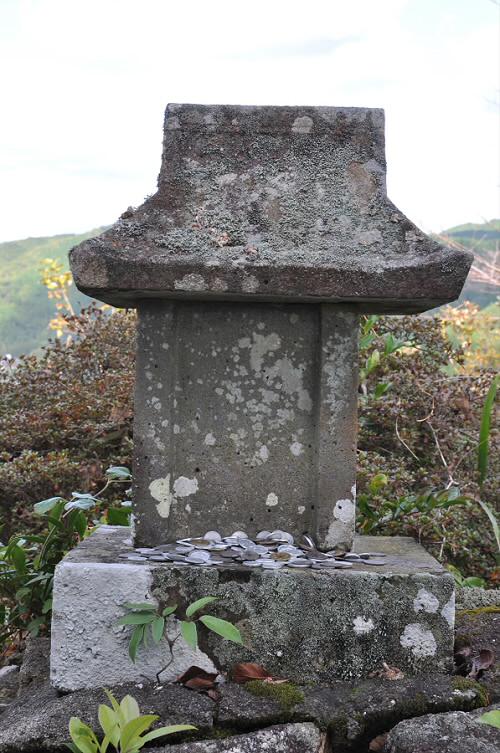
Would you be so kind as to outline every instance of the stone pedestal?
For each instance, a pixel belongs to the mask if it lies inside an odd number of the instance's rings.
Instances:
[[[134,493],[138,543],[148,547],[211,529],[244,530],[251,536],[264,528],[313,534],[321,548],[351,547],[354,532],[357,408],[358,314],[332,305],[282,305],[203,302],[149,301],[139,306],[134,438]]]
[[[179,603],[181,609],[202,596],[213,595],[220,598],[214,610],[220,617],[234,621],[244,637],[245,647],[200,632],[200,650],[193,652],[181,639],[174,646],[174,662],[160,680],[169,681],[193,664],[205,668],[227,670],[238,661],[260,662],[269,672],[300,682],[330,682],[335,679],[353,679],[366,676],[385,662],[401,669],[407,676],[450,670],[452,663],[454,611],[454,579],[412,539],[400,537],[358,537],[354,545],[358,551],[384,551],[387,564],[368,570],[356,565],[350,570],[327,571],[256,571],[236,565],[218,568],[128,562],[117,555],[131,546],[129,529],[104,526],[67,556],[56,569],[52,631],[51,679],[54,685],[63,691],[154,678],[170,657],[166,643],[140,651],[136,665],[128,657],[129,628],[116,626],[125,602],[150,600],[163,604]],[[174,635],[177,628],[173,619],[169,634]]]

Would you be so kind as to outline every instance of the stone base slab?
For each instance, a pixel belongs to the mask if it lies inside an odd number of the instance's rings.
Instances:
[[[129,528],[103,526],[66,556],[56,569],[52,628],[51,683],[62,691],[155,679],[157,672],[171,660],[167,643],[140,649],[135,665],[128,657],[129,628],[117,626],[125,602],[149,600],[162,605],[177,603],[181,610],[201,596],[218,596],[211,612],[238,625],[245,641],[242,647],[200,629],[200,648],[195,653],[180,639],[175,643],[173,661],[159,679],[169,681],[193,664],[208,670],[228,671],[238,661],[252,661],[263,665],[270,673],[298,682],[328,682],[363,677],[387,664],[400,668],[407,676],[450,670],[452,662],[454,611],[454,579],[419,544],[406,537],[357,537],[354,550],[385,552],[386,564],[375,567],[356,565],[351,569],[327,571],[264,571],[231,564],[222,568],[168,565],[150,562],[138,563],[117,558],[119,553],[133,547]],[[174,618],[168,627],[171,637],[179,630]]]

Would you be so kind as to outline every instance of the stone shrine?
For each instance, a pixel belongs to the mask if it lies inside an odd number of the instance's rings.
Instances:
[[[169,105],[166,112],[163,157],[157,193],[136,210],[128,210],[111,229],[71,250],[71,267],[79,290],[114,305],[138,308],[137,373],[134,437],[134,492],[137,542],[147,546],[209,530],[243,530],[252,535],[263,528],[313,534],[320,548],[351,547],[354,533],[356,454],[357,337],[359,312],[418,312],[457,299],[470,264],[470,254],[442,247],[421,233],[386,197],[383,110],[326,107],[253,107]]]
[[[115,625],[127,601],[187,604],[205,595],[219,596],[219,614],[238,623],[245,638],[245,647],[210,638],[194,653],[179,641],[171,666],[161,679],[169,680],[191,665],[228,670],[235,661],[253,660],[290,679],[318,681],[365,676],[386,661],[413,675],[449,667],[453,647],[454,579],[416,543],[402,537],[355,537],[358,326],[360,312],[417,313],[458,298],[472,260],[470,253],[445,248],[420,232],[387,198],[385,182],[384,117],[381,110],[359,108],[169,105],[166,112],[163,157],[157,193],[136,210],[128,209],[111,229],[71,250],[71,266],[78,289],[102,301],[138,310],[137,367],[134,434],[134,543],[128,529],[103,527],[64,559],[55,575],[51,667],[53,684],[64,690],[154,677],[169,657],[168,647],[155,646],[134,666],[127,657],[127,632]],[[385,559],[371,568],[353,554],[347,570],[246,569],[236,564],[207,567],[181,562],[134,561],[133,546],[149,547],[203,534],[210,529],[225,535],[244,530],[251,538],[263,529],[287,531],[297,539],[308,533],[321,550],[379,552]]]

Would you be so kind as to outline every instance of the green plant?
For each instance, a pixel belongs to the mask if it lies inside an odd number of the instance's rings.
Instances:
[[[34,511],[44,522],[46,527],[40,534],[19,535],[11,537],[7,545],[0,547],[0,647],[17,633],[28,632],[34,636],[49,623],[52,606],[52,591],[54,570],[65,554],[84,538],[90,534],[95,526],[102,522],[127,524],[130,512],[129,507],[110,507],[97,519],[90,517],[103,507],[102,494],[112,485],[130,482],[131,472],[125,467],[112,466],[106,472],[107,481],[101,491],[95,494],[73,492],[69,500],[58,497],[53,497],[35,504]]]
[[[383,499],[379,505],[375,506],[371,501],[381,489],[389,483],[388,476],[380,473],[375,475],[368,485],[368,493],[363,493],[358,496],[358,507],[360,515],[360,527],[364,534],[368,534],[373,532],[387,524],[412,515],[421,515],[428,516],[438,510],[444,510],[457,505],[463,505],[467,502],[467,498],[461,495],[457,487],[441,490],[431,490],[418,495],[407,495],[394,499]]]
[[[478,471],[480,492],[482,496],[483,486],[488,474],[489,456],[489,448],[491,428],[491,419],[499,382],[500,376],[496,375],[492,381],[488,391],[482,412],[478,449]],[[497,518],[493,509],[483,499],[478,498],[478,502],[481,507],[487,516],[492,528],[496,543],[497,549],[497,558],[500,557],[500,529]]]
[[[500,729],[500,709],[496,709],[491,711],[486,712],[479,717],[479,722],[490,725],[496,728]]]
[[[464,577],[458,568],[448,563],[447,567],[448,571],[453,575],[456,585],[460,587],[486,587],[486,581],[482,578],[476,576]]]
[[[100,743],[93,729],[76,717],[72,717],[69,724],[69,730],[72,742],[66,745],[74,753],[106,753],[110,745],[119,753],[138,753],[147,743],[160,737],[180,732],[196,730],[193,725],[183,724],[164,726],[148,732],[153,723],[159,719],[158,715],[153,714],[141,715],[137,702],[132,696],[126,695],[119,703],[110,691],[105,690],[108,698],[111,703],[111,707],[104,704],[99,705],[98,713],[99,723],[105,736]]]
[[[214,616],[206,614],[197,614],[210,604],[217,601],[217,597],[207,596],[194,601],[186,608],[183,619],[179,619],[180,631],[173,640],[168,636],[167,627],[167,619],[176,613],[178,605],[159,607],[150,602],[134,603],[126,603],[125,608],[129,611],[117,622],[120,625],[133,627],[129,645],[129,654],[134,663],[141,643],[147,646],[149,637],[157,645],[163,638],[168,642],[172,660],[158,672],[158,677],[167,668],[173,659],[173,647],[178,638],[182,637],[191,648],[196,649],[198,645],[198,623],[227,640],[240,644],[242,643],[242,637],[239,629],[230,622]]]

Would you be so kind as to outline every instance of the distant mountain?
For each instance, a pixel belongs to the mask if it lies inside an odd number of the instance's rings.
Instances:
[[[68,251],[76,244],[90,237],[98,235],[105,228],[98,228],[78,236],[72,234],[41,238],[30,238],[22,240],[0,243],[0,355],[10,353],[15,356],[33,351],[45,343],[51,335],[47,325],[54,314],[54,301],[48,300],[47,291],[41,283],[39,270],[41,261],[46,258],[51,258],[61,262],[68,268]],[[71,300],[76,309],[87,305],[91,300],[71,286]]]
[[[495,302],[500,293],[500,219],[495,219],[488,222],[477,224],[470,223],[454,227],[442,232],[439,237],[440,241],[445,241],[451,245],[457,244],[473,251],[475,259],[462,294],[458,303],[467,300],[473,301],[483,308]]]
[[[52,258],[61,262],[68,268],[68,252],[73,246],[86,239],[100,234],[105,228],[101,227],[80,235],[62,235],[0,243],[0,355],[7,353],[17,356],[23,353],[30,353],[46,343],[51,333],[47,326],[54,313],[54,302],[48,299],[46,290],[40,282],[39,266],[43,258]],[[460,300],[472,300],[483,307],[493,303],[500,292],[498,274],[500,258],[500,220],[493,220],[483,224],[466,224],[448,229],[438,236],[441,241],[464,246],[473,250],[476,256],[473,268]],[[91,300],[72,287],[71,300],[76,310],[87,305]]]

